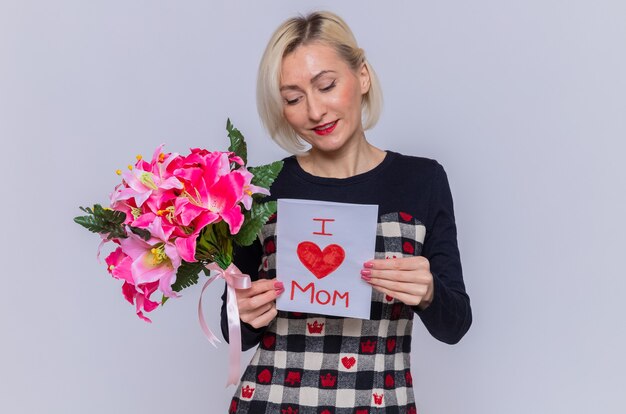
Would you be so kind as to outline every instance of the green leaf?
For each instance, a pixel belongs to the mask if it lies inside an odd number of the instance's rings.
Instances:
[[[241,246],[247,246],[253,243],[262,227],[267,221],[271,215],[275,213],[277,209],[277,205],[276,201],[269,201],[271,202],[259,203],[253,203],[251,210],[244,213],[244,223],[238,233],[234,237],[234,242]]]
[[[182,262],[177,271],[176,278],[176,282],[172,285],[172,289],[177,292],[180,292],[184,288],[197,284],[199,279],[198,275],[205,267],[204,262],[190,262],[182,261]]]
[[[93,208],[85,207],[78,207],[83,211],[89,214],[88,215],[75,217],[74,222],[86,228],[90,231],[95,233],[106,234],[108,239],[117,238],[126,238],[127,235],[123,225],[126,218],[126,214],[120,211],[103,208],[100,204],[95,204]]]
[[[201,232],[196,241],[196,247],[195,258],[198,260],[207,260],[211,261],[218,249],[218,247],[214,241],[211,233],[212,233],[211,225],[207,225]]]
[[[254,176],[252,179],[251,184],[265,188],[269,189],[283,167],[283,161],[277,161],[272,163],[256,167],[250,167],[249,170]],[[261,194],[258,194],[260,197],[265,196]]]
[[[247,146],[244,137],[239,130],[235,128],[229,119],[227,119],[227,125],[226,127],[230,141],[229,151],[233,152],[242,159],[245,165],[247,165]]]
[[[142,238],[142,239],[146,241],[150,240],[151,236],[150,232],[147,230],[132,226],[129,226],[130,230],[135,234]]]
[[[222,254],[220,251],[215,257],[215,263],[222,269],[227,269],[228,267],[232,262],[232,254],[230,255]]]
[[[229,263],[232,259],[232,252],[233,248],[229,228],[226,222],[221,221],[207,226],[201,232],[196,243],[196,254],[195,258],[198,260],[204,260],[212,262],[220,260],[221,257],[221,263]]]

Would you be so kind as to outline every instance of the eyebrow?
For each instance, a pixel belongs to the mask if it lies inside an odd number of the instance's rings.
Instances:
[[[330,73],[335,73],[335,71],[329,70],[323,70],[313,77],[310,81],[311,84],[315,83],[316,81],[324,75]],[[296,85],[284,85],[280,87],[280,91],[289,90],[300,90],[301,88]]]

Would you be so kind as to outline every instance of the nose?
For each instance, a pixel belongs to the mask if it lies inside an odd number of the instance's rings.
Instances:
[[[313,96],[307,99],[307,106],[308,116],[311,121],[317,122],[321,121],[326,113],[326,107],[322,99]]]

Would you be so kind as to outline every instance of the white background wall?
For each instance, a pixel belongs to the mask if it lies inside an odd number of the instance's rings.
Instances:
[[[474,326],[460,344],[451,347],[431,339],[421,324],[416,324],[413,357],[416,396],[421,414],[560,413],[622,413],[625,405],[626,344],[624,254],[626,99],[626,4],[619,0],[436,1],[278,1],[0,0],[0,81],[1,195],[0,404],[3,413],[225,413],[234,389],[224,389],[227,348],[214,349],[203,339],[194,314],[200,286],[187,290],[184,297],[153,313],[152,326],[139,321],[122,297],[119,285],[94,258],[98,238],[71,222],[80,206],[104,201],[119,178],[113,173],[139,153],[149,156],[157,144],[166,142],[168,151],[185,152],[191,145],[226,150],[225,121],[229,116],[248,138],[252,166],[286,155],[269,141],[256,115],[254,92],[257,63],[274,27],[295,13],[328,8],[347,19],[381,78],[387,102],[381,122],[368,136],[379,147],[438,159],[447,169],[453,190],[465,276],[474,311]],[[218,330],[220,285],[207,296],[213,327]]]

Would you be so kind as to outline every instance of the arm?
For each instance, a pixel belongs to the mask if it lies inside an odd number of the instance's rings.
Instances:
[[[422,309],[417,306],[412,307],[433,337],[446,343],[453,344],[459,342],[468,330],[472,322],[472,315],[469,297],[466,292],[463,280],[461,262],[457,242],[457,236],[452,197],[445,170],[438,164],[433,182],[429,215],[430,231],[427,235],[424,243],[422,255],[429,261],[433,282],[432,300],[429,305]]]
[[[449,344],[457,343],[469,329],[472,319],[469,298],[465,291],[457,242],[452,199],[445,171],[438,163],[433,175],[427,222],[427,233],[423,247],[422,256],[414,256],[398,258],[372,260],[365,263],[361,277],[379,291],[401,301],[412,308],[421,319],[428,330],[436,339]]]

